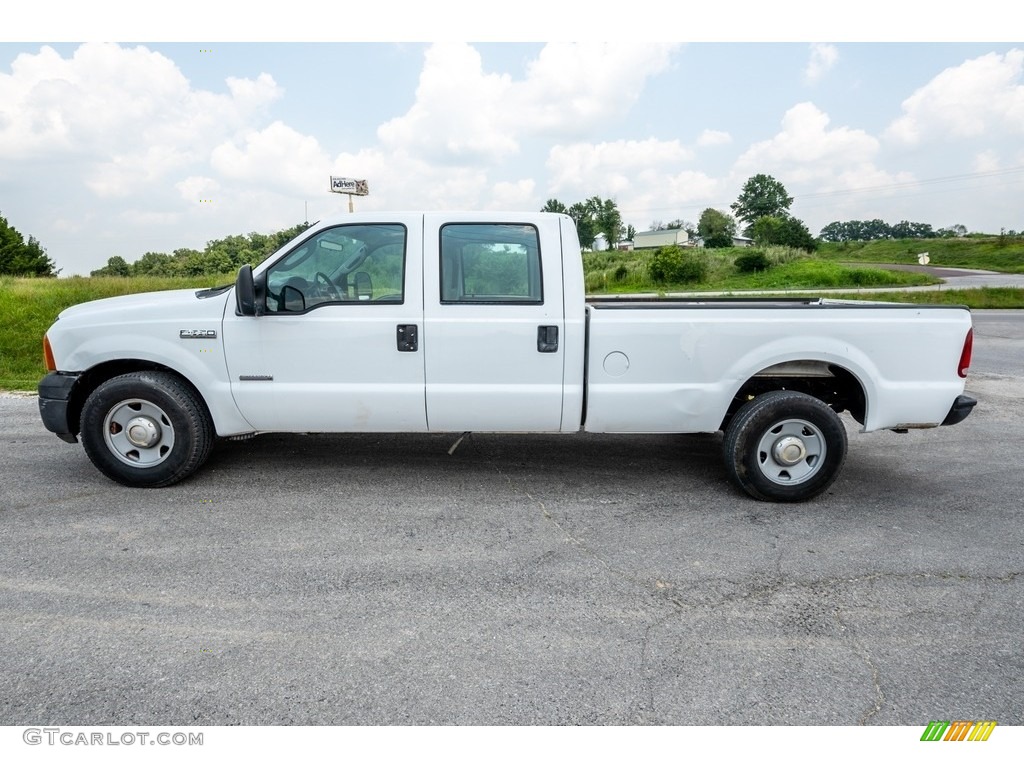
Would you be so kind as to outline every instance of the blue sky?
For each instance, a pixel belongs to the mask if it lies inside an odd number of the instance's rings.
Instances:
[[[22,232],[37,237],[65,274],[88,273],[116,254],[132,262],[145,252],[196,246],[231,233],[273,230],[342,210],[348,199],[328,192],[330,174],[368,179],[371,195],[357,200],[357,209],[538,209],[552,196],[568,204],[595,195],[616,200],[627,223],[642,231],[656,220],[696,220],[707,206],[727,210],[749,175],[771,173],[796,197],[791,211],[816,233],[829,221],[870,218],[923,221],[938,227],[962,223],[973,231],[1024,230],[1024,43],[828,42],[825,29],[800,29],[801,42],[773,43],[769,34],[736,33],[736,41],[644,42],[626,21],[616,43],[586,42],[600,30],[579,28],[579,44],[512,43],[312,42],[333,28],[325,21],[293,25],[266,18],[250,39],[290,39],[296,42],[242,42],[223,16],[203,30],[213,40],[161,43],[160,38],[188,39],[179,15],[173,25],[77,26],[31,18],[5,35],[35,42],[0,42],[0,212]],[[438,26],[437,18],[418,33],[427,39],[491,39],[479,29]],[[373,27],[361,16],[349,30],[400,34],[401,27]]]

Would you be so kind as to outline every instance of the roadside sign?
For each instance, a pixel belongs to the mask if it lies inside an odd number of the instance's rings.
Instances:
[[[331,192],[362,196],[368,195],[368,184],[366,180],[360,180],[344,177],[338,177],[330,176],[330,182]]]

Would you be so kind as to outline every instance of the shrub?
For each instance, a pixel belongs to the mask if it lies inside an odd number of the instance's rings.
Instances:
[[[693,283],[705,281],[707,273],[707,264],[700,256],[694,253],[687,253],[680,247],[676,245],[668,245],[657,249],[651,259],[649,266],[651,278],[657,283]]]
[[[742,255],[735,259],[734,263],[739,272],[744,273],[749,273],[763,271],[767,270],[772,264],[762,251],[751,251]]]

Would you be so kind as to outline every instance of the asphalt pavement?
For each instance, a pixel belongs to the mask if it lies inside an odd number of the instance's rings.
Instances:
[[[208,465],[187,483],[147,492],[120,487],[95,472],[79,445],[66,445],[42,428],[34,397],[0,397],[0,725],[439,724],[698,724],[925,725],[931,720],[970,719],[1024,725],[1024,646],[1022,642],[1024,466],[1024,313],[976,313],[976,362],[967,386],[981,403],[961,426],[906,434],[850,432],[850,452],[843,475],[824,497],[798,506],[756,503],[727,484],[718,436],[470,436],[449,456],[455,436],[268,436],[219,444]]]

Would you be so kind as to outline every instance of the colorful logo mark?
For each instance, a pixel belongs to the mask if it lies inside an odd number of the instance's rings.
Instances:
[[[987,741],[997,724],[997,721],[931,721],[926,728],[920,739],[922,741]]]

